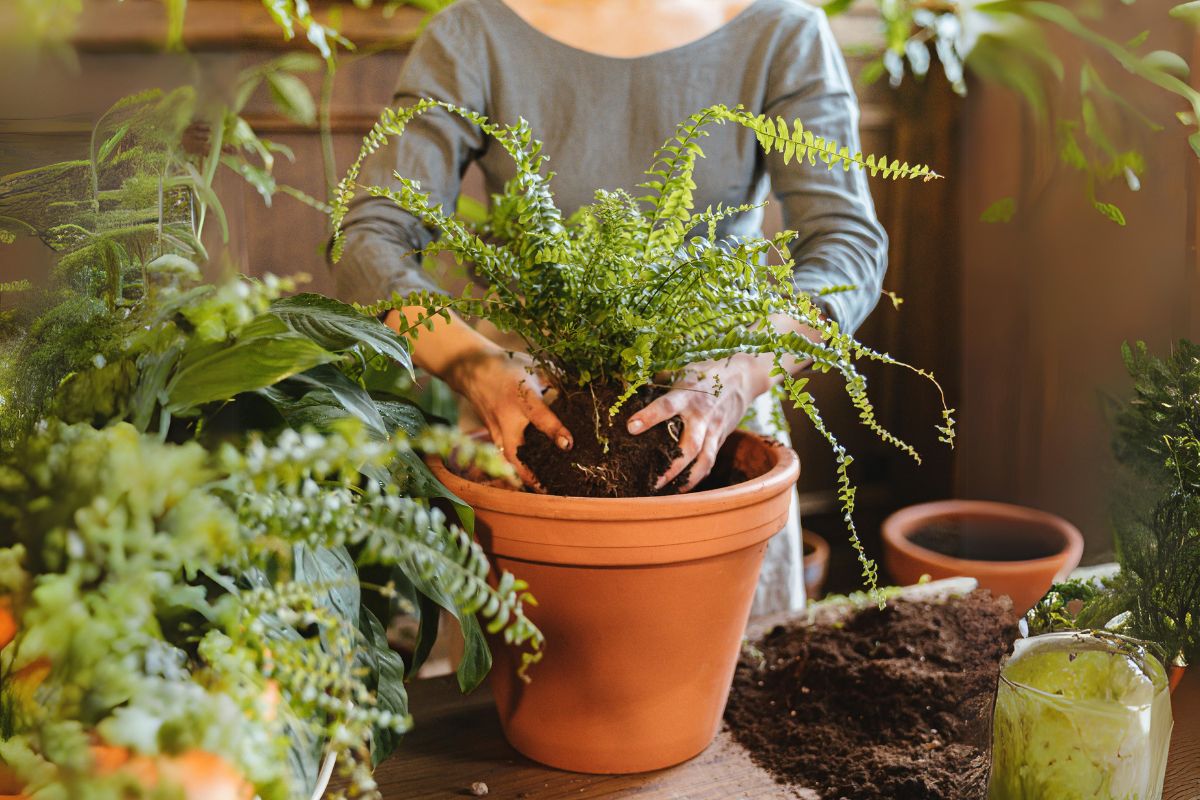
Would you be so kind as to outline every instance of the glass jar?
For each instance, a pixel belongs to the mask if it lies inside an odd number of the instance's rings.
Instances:
[[[1001,673],[994,717],[993,757],[988,800],[1161,800],[1173,721],[1167,677],[1163,664],[1140,643],[1114,634],[1091,632],[1058,632],[1019,640]]]

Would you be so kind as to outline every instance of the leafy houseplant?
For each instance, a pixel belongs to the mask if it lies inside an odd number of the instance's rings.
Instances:
[[[724,359],[741,352],[773,355],[785,393],[836,451],[843,511],[849,524],[855,497],[846,471],[852,460],[824,423],[803,378],[793,378],[782,368],[786,357],[811,360],[814,370],[838,372],[863,424],[919,461],[916,451],[879,426],[856,362],[864,359],[900,363],[861,344],[820,313],[819,300],[793,287],[788,245],[797,235],[788,231],[771,238],[716,239],[716,222],[750,207],[693,208],[693,173],[708,126],[737,124],[751,130],[764,150],[830,169],[862,168],[885,178],[930,180],[938,176],[929,168],[852,152],[795,123],[754,116],[739,107],[712,106],[691,116],[655,155],[640,200],[621,192],[597,191],[596,202],[564,220],[554,202],[541,148],[525,122],[499,127],[477,113],[427,99],[406,109],[385,111],[341,185],[333,205],[336,230],[359,187],[356,182],[363,159],[391,137],[401,135],[410,119],[437,108],[457,115],[480,127],[513,157],[517,174],[492,201],[488,222],[478,228],[446,215],[415,182],[398,175],[399,188],[365,186],[370,195],[388,198],[441,234],[423,253],[451,252],[458,261],[469,260],[487,285],[482,296],[417,295],[394,299],[367,310],[373,313],[400,305],[424,306],[427,319],[450,310],[487,320],[518,335],[560,394],[552,407],[566,420],[578,420],[573,451],[563,455],[530,426],[521,456],[551,493],[617,497],[653,483],[678,452],[676,428],[657,428],[659,455],[643,476],[622,476],[621,450],[646,441],[626,434],[622,419],[649,400],[662,383],[698,362]],[[771,320],[780,316],[803,323],[819,333],[819,341],[776,330]],[[952,411],[943,405],[942,440],[952,441]],[[768,254],[779,254],[782,264],[767,263]],[[336,239],[332,257],[340,255],[341,239]],[[873,583],[873,567],[862,557]],[[419,334],[420,320],[407,330]]]
[[[489,587],[487,561],[465,533],[395,485],[360,481],[364,465],[384,468],[403,452],[417,447],[446,454],[457,438],[434,433],[390,443],[374,441],[355,423],[328,435],[285,431],[271,445],[257,438],[209,452],[195,442],[174,445],[140,434],[126,422],[103,429],[52,422],[0,465],[0,584],[18,630],[0,658],[0,761],[36,797],[129,798],[131,777],[150,791],[163,765],[206,753],[221,759],[263,800],[310,796],[321,751],[339,760],[355,796],[378,796],[369,769],[410,725],[404,691],[405,664],[385,644],[383,627],[360,598],[356,564],[397,568],[394,579],[376,589],[386,597],[451,596],[471,613],[479,610],[510,643],[537,642],[540,636],[522,612],[523,584],[507,575]],[[148,779],[132,767],[105,771],[105,747],[160,764]]]
[[[376,794],[369,768],[392,752],[409,723],[404,682],[429,654],[443,607],[459,621],[468,647],[458,675],[463,690],[475,688],[492,666],[482,622],[505,640],[538,647],[542,636],[523,616],[524,584],[500,573],[491,589],[487,561],[465,533],[473,521],[470,510],[433,478],[420,452],[455,453],[494,475],[509,474],[495,452],[431,430],[411,393],[406,342],[375,318],[317,294],[281,295],[297,288],[293,280],[233,278],[215,286],[200,285],[199,206],[219,207],[205,176],[180,146],[191,113],[189,92],[142,94],[118,104],[98,125],[88,157],[0,179],[0,220],[6,232],[35,235],[61,255],[48,280],[0,286],[32,299],[0,318],[0,604],[16,627],[16,638],[0,629],[1,792],[25,788],[41,796],[106,799],[169,791],[154,781],[187,782],[184,765],[217,757],[239,783],[265,798],[306,798],[338,763],[356,797]],[[421,625],[408,665],[388,647],[382,622],[399,609],[410,609]],[[435,496],[456,505],[463,529],[451,524],[429,505]],[[235,166],[219,146],[207,166]]]
[[[1143,342],[1123,349],[1125,361],[1134,383],[1134,396],[1115,410],[1113,452],[1126,469],[1128,485],[1114,516],[1119,572],[1098,582],[1075,581],[1055,588],[1031,614],[1030,622],[1038,631],[1080,627],[1108,628],[1158,645],[1169,662],[1188,665],[1200,660],[1200,346],[1182,339],[1166,359],[1151,355]]]
[[[839,372],[864,425],[915,457],[915,451],[879,426],[856,363],[862,359],[899,363],[862,345],[821,314],[818,299],[793,287],[788,245],[796,234],[718,240],[717,221],[750,207],[693,208],[693,172],[708,125],[733,124],[750,129],[764,150],[831,169],[860,167],[883,177],[933,179],[931,169],[855,153],[788,121],[753,116],[742,109],[714,106],[691,116],[656,154],[640,200],[620,191],[597,192],[595,202],[566,219],[554,203],[540,145],[524,121],[501,127],[468,110],[425,99],[408,108],[385,111],[333,199],[335,231],[360,187],[357,181],[363,159],[423,112],[455,113],[481,129],[513,157],[517,173],[492,200],[488,220],[479,227],[447,216],[414,181],[398,176],[399,188],[366,186],[366,193],[390,199],[442,235],[423,254],[446,252],[470,263],[487,284],[482,296],[426,294],[394,298],[365,310],[371,313],[415,305],[425,310],[406,332],[417,336],[421,324],[452,310],[487,320],[520,336],[558,394],[551,406],[572,430],[575,445],[566,457],[530,427],[519,455],[552,494],[519,493],[467,480],[434,462],[436,476],[477,511],[479,540],[498,569],[521,572],[542,603],[531,616],[551,643],[530,684],[522,686],[505,667],[494,672],[492,684],[505,734],[518,751],[552,766],[587,772],[635,772],[660,768],[691,758],[711,741],[720,720],[767,540],[783,526],[799,467],[795,453],[744,432],[734,432],[719,455],[715,489],[671,496],[644,496],[678,451],[678,419],[630,438],[623,419],[695,364],[746,353],[771,355],[785,393],[836,450],[843,511],[850,526],[855,494],[847,472],[851,459],[826,427],[803,380],[784,372],[785,358],[809,359],[817,370]],[[778,316],[812,327],[816,340],[775,328]],[[871,586],[876,570],[854,537]],[[951,410],[944,409],[943,439],[952,438]]]

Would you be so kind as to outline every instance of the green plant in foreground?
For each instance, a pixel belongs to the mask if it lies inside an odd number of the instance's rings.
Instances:
[[[120,776],[96,776],[88,753],[89,735],[148,756],[201,749],[226,757],[265,800],[308,796],[320,753],[336,755],[354,796],[378,797],[369,769],[410,725],[404,686],[405,664],[383,644],[383,627],[360,600],[356,565],[394,568],[394,579],[374,590],[405,602],[417,592],[448,599],[466,614],[480,614],[507,643],[540,646],[541,635],[524,616],[525,585],[505,572],[488,584],[489,565],[476,543],[423,501],[406,496],[395,486],[360,479],[364,464],[384,468],[401,453],[417,450],[497,465],[450,434],[434,431],[388,443],[370,440],[356,423],[325,435],[285,431],[271,444],[255,437],[239,448],[229,443],[210,453],[196,443],[164,444],[124,423],[104,429],[52,423],[0,464],[0,593],[11,603],[20,633],[0,655],[4,714],[0,759],[14,769],[37,797],[116,798]],[[45,681],[24,691],[14,673],[39,661],[51,665]],[[279,693],[278,708],[263,699],[271,683]]]
[[[842,510],[869,584],[874,588],[876,567],[862,549],[853,528],[854,490],[847,471],[853,461],[824,422],[803,378],[793,378],[782,368],[787,357],[810,360],[816,371],[838,373],[863,425],[919,461],[916,451],[879,425],[857,362],[865,360],[908,366],[863,345],[822,314],[816,298],[794,286],[788,245],[797,235],[789,231],[768,239],[757,237],[718,239],[717,222],[750,207],[716,207],[694,212],[693,173],[709,125],[735,124],[751,130],[764,151],[829,169],[865,168],[873,176],[930,180],[938,177],[930,168],[853,152],[806,129],[801,123],[752,115],[740,107],[713,106],[692,115],[654,156],[643,197],[635,199],[625,193],[598,191],[595,202],[565,220],[554,202],[541,148],[524,119],[512,126],[495,125],[478,113],[426,99],[408,108],[386,111],[366,138],[361,153],[342,182],[333,204],[335,230],[339,230],[350,201],[358,191],[389,199],[441,234],[422,254],[451,253],[458,261],[468,260],[487,285],[482,296],[422,294],[388,301],[366,311],[403,306],[424,306],[428,318],[451,311],[486,319],[522,338],[535,361],[559,388],[602,387],[617,399],[608,408],[595,410],[599,430],[638,389],[678,375],[694,364],[744,353],[771,355],[787,396],[835,450]],[[413,180],[398,175],[399,188],[358,185],[361,162],[391,137],[400,136],[412,118],[435,109],[461,116],[493,138],[515,160],[516,174],[492,200],[488,222],[479,227],[448,216]],[[781,317],[801,322],[819,333],[819,341],[777,330],[772,321]],[[953,443],[952,411],[943,401],[942,441]],[[332,253],[336,261],[343,243],[338,236]],[[766,257],[774,252],[783,263],[771,265]]]
[[[1144,343],[1123,347],[1126,366],[1134,382],[1134,396],[1115,410],[1113,448],[1118,461],[1126,467],[1128,490],[1122,494],[1114,511],[1115,539],[1120,572],[1097,585],[1076,582],[1055,588],[1030,614],[1030,624],[1039,631],[1077,627],[1109,628],[1161,646],[1168,659],[1182,658],[1188,664],[1200,660],[1200,347],[1183,339],[1168,357],[1160,359],[1150,354]],[[1078,601],[1078,607],[1067,607],[1071,600]]]

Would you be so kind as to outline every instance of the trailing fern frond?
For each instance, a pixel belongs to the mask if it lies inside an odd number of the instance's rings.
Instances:
[[[394,298],[364,310],[372,315],[391,308],[425,309],[408,329],[415,335],[426,321],[449,312],[486,319],[523,340],[536,363],[561,390],[604,387],[607,408],[596,411],[597,438],[638,390],[676,379],[702,362],[719,362],[741,353],[771,358],[786,396],[833,449],[836,458],[839,501],[868,585],[875,586],[876,572],[853,527],[855,491],[849,473],[853,460],[824,422],[803,379],[785,374],[780,367],[790,359],[809,363],[814,371],[838,374],[863,426],[919,462],[917,449],[889,432],[878,420],[858,364],[867,360],[905,368],[932,380],[929,375],[864,346],[820,310],[819,297],[855,288],[837,285],[805,293],[793,283],[792,231],[769,238],[723,236],[721,222],[755,211],[757,203],[694,209],[694,171],[710,126],[732,124],[749,130],[764,153],[778,153],[797,168],[860,169],[880,178],[930,180],[939,176],[929,167],[852,151],[794,122],[749,113],[741,107],[712,106],[688,117],[655,153],[638,199],[621,190],[596,192],[594,201],[565,220],[554,204],[542,151],[525,121],[501,127],[474,112],[426,99],[407,109],[387,111],[369,135],[335,202],[334,227],[342,226],[349,198],[359,191],[390,200],[441,235],[419,254],[447,253],[470,264],[484,286],[483,293],[451,297],[432,292]],[[496,141],[514,160],[515,174],[492,199],[487,222],[479,226],[448,216],[406,175],[389,187],[358,186],[361,160],[403,129],[414,116],[436,109],[459,116]],[[953,442],[953,419],[943,399],[942,441]],[[774,322],[782,318],[804,325],[810,334],[779,331]]]

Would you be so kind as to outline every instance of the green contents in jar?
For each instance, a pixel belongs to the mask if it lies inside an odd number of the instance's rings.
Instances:
[[[994,720],[993,761],[988,800],[1160,800],[1172,725],[1167,675],[1160,661],[1133,642],[1112,635],[1073,632],[1048,634],[1018,641],[1013,655],[1002,671]]]

